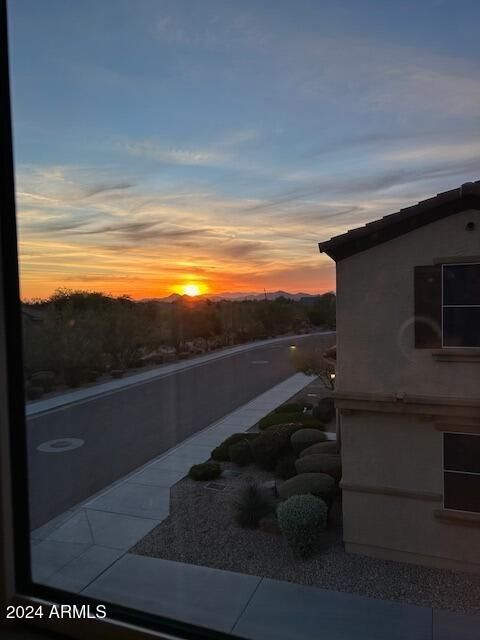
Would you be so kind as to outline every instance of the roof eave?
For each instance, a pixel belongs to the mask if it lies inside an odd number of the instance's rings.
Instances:
[[[471,209],[480,210],[480,196],[476,193],[468,193],[433,207],[408,214],[396,217],[395,221],[381,225],[381,220],[371,224],[371,228],[367,225],[318,244],[321,253],[325,253],[336,262],[410,232],[421,227],[465,210]]]

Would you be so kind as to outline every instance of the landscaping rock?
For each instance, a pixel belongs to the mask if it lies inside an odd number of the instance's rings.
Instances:
[[[338,446],[336,441],[327,441],[314,444],[300,452],[299,456],[302,457],[309,455],[316,454],[338,454]]]
[[[298,459],[295,464],[298,474],[309,473],[325,473],[333,477],[336,481],[340,480],[342,473],[341,460],[339,455],[331,454],[311,454],[313,455],[304,456]]]
[[[315,429],[308,429],[301,429],[292,434],[290,440],[292,447],[296,453],[300,453],[300,452],[314,444],[325,441],[327,439],[326,435],[322,431]]]
[[[261,484],[261,488],[267,493],[273,496],[276,496],[277,494],[276,480],[267,480]]]
[[[259,524],[259,529],[267,533],[271,533],[278,534],[280,533],[280,529],[278,523],[276,515],[271,514],[264,517],[260,519]]]
[[[284,482],[278,489],[279,496],[286,499],[294,495],[301,495],[310,494],[322,497],[326,496],[331,493],[335,486],[335,481],[333,477],[324,473],[303,473]]]

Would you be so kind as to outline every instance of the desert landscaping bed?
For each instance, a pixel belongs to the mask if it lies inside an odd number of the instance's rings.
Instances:
[[[343,550],[340,496],[334,498],[327,530],[319,532],[319,551],[312,557],[302,560],[295,557],[280,533],[269,530],[240,528],[234,521],[233,505],[242,488],[252,483],[261,484],[272,479],[272,473],[253,466],[239,467],[231,463],[222,463],[223,475],[215,481],[197,482],[186,477],[171,488],[171,515],[133,548],[133,553],[308,585],[357,594],[468,613],[480,613],[480,576],[422,567],[410,564],[386,561],[348,553]]]

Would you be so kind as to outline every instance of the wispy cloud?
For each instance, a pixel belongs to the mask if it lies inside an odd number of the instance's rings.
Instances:
[[[131,142],[126,144],[126,148],[127,152],[134,156],[139,156],[149,158],[166,165],[195,166],[221,166],[229,159],[227,154],[219,151],[195,149],[175,148],[163,148],[148,139],[140,142]]]

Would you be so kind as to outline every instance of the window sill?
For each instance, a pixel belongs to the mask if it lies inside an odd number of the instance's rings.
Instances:
[[[473,347],[468,349],[454,348],[446,348],[432,352],[432,356],[436,361],[455,362],[480,362],[480,348]]]
[[[451,524],[456,524],[464,526],[476,527],[480,527],[480,513],[450,510],[446,509],[438,509],[434,511],[434,518],[445,521]]]

